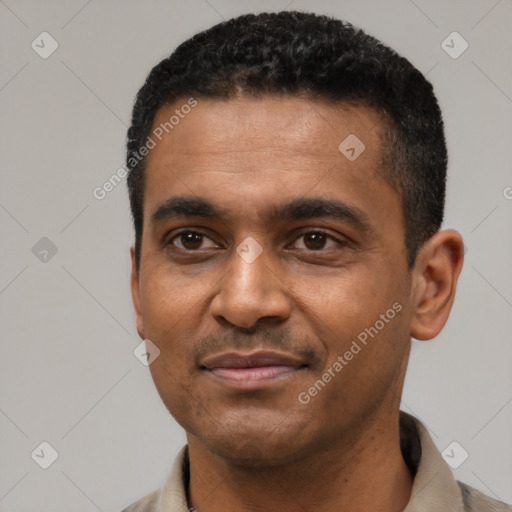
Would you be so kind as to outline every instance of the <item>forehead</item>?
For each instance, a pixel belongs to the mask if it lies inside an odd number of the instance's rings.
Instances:
[[[265,96],[261,98],[240,97],[236,99],[222,100],[199,98],[195,107],[187,108],[189,101],[185,98],[160,108],[155,117],[153,129],[161,132],[157,142],[163,142],[170,150],[193,157],[208,153],[230,153],[248,151],[267,151],[271,148],[290,151],[298,160],[308,156],[325,159],[340,156],[339,145],[349,134],[356,135],[366,145],[367,155],[377,156],[381,149],[379,133],[381,124],[380,115],[374,110],[365,106],[354,106],[341,102],[337,103],[297,96]],[[158,152],[152,151],[148,160]]]
[[[382,146],[380,134],[381,122],[379,114],[367,107],[292,97],[269,96],[261,98],[241,98],[226,100],[196,98],[194,108],[185,107],[192,104],[187,97],[165,106],[157,112],[150,136],[156,144],[147,156],[146,167],[144,216],[146,222],[158,206],[169,197],[177,195],[208,198],[210,202],[222,205],[225,209],[249,217],[268,210],[268,205],[310,196],[338,198],[364,212],[365,204],[372,203],[377,215],[390,215],[397,205],[398,197],[381,176]]]

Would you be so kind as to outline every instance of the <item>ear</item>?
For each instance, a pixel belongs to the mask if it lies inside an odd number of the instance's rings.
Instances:
[[[135,253],[135,249],[133,245],[130,249],[131,261],[131,291],[135,314],[136,320],[137,331],[141,339],[145,339],[144,332],[143,318],[142,317],[140,302],[139,276],[139,272],[137,268]]]
[[[453,304],[457,282],[462,267],[464,255],[464,244],[461,236],[457,231],[449,229],[438,232],[425,242],[418,253],[413,271],[412,287],[413,307],[411,325],[411,336],[419,340],[428,340],[437,336],[444,326],[447,320]]]

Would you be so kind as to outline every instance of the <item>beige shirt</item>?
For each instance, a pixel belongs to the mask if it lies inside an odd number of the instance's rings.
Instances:
[[[414,477],[410,501],[403,512],[512,512],[512,507],[485,495],[475,489],[455,480],[449,467],[440,454],[423,424],[413,416],[400,411],[400,440],[402,453]],[[188,475],[188,459],[187,446],[184,446],[176,457],[165,482],[162,488],[143,498],[121,512],[189,512],[194,510],[188,506],[186,495],[186,475]]]

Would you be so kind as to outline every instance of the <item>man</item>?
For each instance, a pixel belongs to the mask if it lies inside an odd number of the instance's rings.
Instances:
[[[398,410],[412,339],[429,340],[441,332],[450,312],[463,259],[463,240],[455,230],[439,230],[443,216],[447,159],[441,114],[430,84],[408,61],[353,26],[327,17],[295,12],[247,15],[220,24],[191,38],[152,70],[137,97],[128,136],[128,184],[136,237],[132,251],[132,290],[138,333],[146,342],[151,373],[162,401],[187,434],[187,446],[179,453],[162,488],[124,510],[131,512],[310,511],[505,511],[511,508],[455,480],[420,421]]]

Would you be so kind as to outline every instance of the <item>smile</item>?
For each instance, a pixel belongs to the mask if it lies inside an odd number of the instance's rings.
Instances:
[[[207,358],[204,362],[202,367],[216,380],[226,385],[240,389],[261,389],[288,378],[307,367],[304,362],[290,355],[273,352],[260,352],[249,354],[243,354],[230,352]]]

